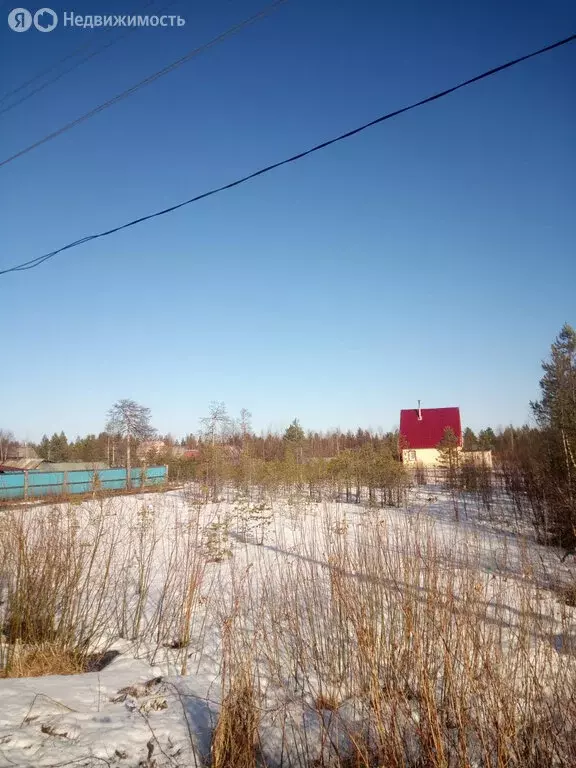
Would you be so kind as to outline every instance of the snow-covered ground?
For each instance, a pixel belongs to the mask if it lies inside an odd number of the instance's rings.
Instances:
[[[277,704],[312,731],[319,725],[310,712],[316,672],[341,652],[347,657],[334,664],[335,690],[348,690],[349,649],[340,649],[338,639],[312,659],[306,688],[291,667],[296,657],[287,639],[294,639],[290,617],[281,612],[296,584],[300,584],[302,605],[323,605],[312,601],[316,595],[346,592],[348,580],[378,578],[391,592],[421,590],[417,600],[426,608],[426,594],[447,594],[452,601],[450,611],[466,610],[464,590],[477,591],[483,614],[477,619],[498,635],[498,647],[516,652],[521,616],[531,613],[530,636],[521,646],[542,672],[557,680],[561,664],[571,669],[576,651],[576,610],[559,601],[552,586],[575,578],[573,558],[560,563],[561,552],[534,544],[527,528],[521,537],[503,500],[486,513],[470,498],[464,507],[460,498],[457,522],[452,499],[440,488],[412,488],[405,509],[377,508],[345,503],[311,503],[303,494],[274,501],[231,497],[221,503],[200,504],[187,490],[110,499],[58,507],[54,514],[65,516],[81,531],[92,531],[103,522],[101,558],[113,544],[118,557],[110,589],[100,608],[105,621],[94,637],[100,648],[117,652],[105,668],[77,675],[0,679],[0,766],[189,766],[206,764],[222,697],[222,662],[225,655],[226,627],[238,627],[244,643],[228,649],[228,659],[246,655],[258,671],[268,714],[261,726],[262,747],[271,761],[280,754],[283,729],[273,713]],[[320,628],[334,625],[332,615],[305,616],[303,620],[319,623]],[[25,509],[32,522],[49,513],[46,506]],[[372,549],[384,548],[385,560],[372,560]],[[102,584],[102,560],[94,577]],[[385,572],[370,570],[386,562]],[[188,602],[190,614],[181,608]]]

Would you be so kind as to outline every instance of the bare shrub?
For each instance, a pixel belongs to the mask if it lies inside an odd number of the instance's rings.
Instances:
[[[10,671],[16,645],[60,648],[62,653],[74,653],[80,660],[87,657],[99,643],[108,627],[108,604],[111,597],[110,566],[116,552],[117,540],[114,531],[107,530],[107,509],[103,505],[93,508],[88,525],[82,525],[76,509],[72,507],[37,510],[22,509],[4,510],[0,516],[0,556],[2,563],[2,602],[0,606],[0,617],[7,643],[0,646],[0,666]]]
[[[185,673],[187,654],[205,562],[200,539],[199,509],[191,507],[172,514],[172,529],[166,532],[165,522],[150,505],[140,505],[135,509],[121,499],[100,499],[81,506],[59,505],[49,508],[20,508],[0,511],[0,625],[4,639],[0,644],[0,669],[7,675],[17,674],[28,665],[49,668],[46,659],[51,658],[55,666],[81,672],[94,653],[106,652],[112,639],[118,636],[131,639],[136,643],[181,649],[180,669]]]
[[[417,485],[422,486],[426,485],[428,480],[425,466],[421,463],[417,463],[415,468],[414,473],[415,480]]]

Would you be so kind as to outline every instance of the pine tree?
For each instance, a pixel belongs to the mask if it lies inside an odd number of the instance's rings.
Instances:
[[[285,431],[283,437],[284,440],[290,443],[297,444],[301,444],[305,438],[305,434],[302,428],[299,423],[298,419],[294,419],[293,421]]]
[[[576,332],[570,325],[565,324],[551,347],[550,359],[542,363],[544,374],[540,381],[541,399],[531,403],[532,410],[545,439],[546,451],[543,459],[547,465],[543,470],[548,486],[547,494],[550,499],[556,539],[564,546],[573,548],[576,544]]]
[[[67,437],[62,430],[60,434],[54,433],[50,439],[46,449],[47,456],[46,459],[52,462],[65,462],[69,460],[69,449]]]
[[[481,430],[478,435],[478,450],[492,450],[495,446],[496,441],[496,437],[492,428],[488,427],[488,428]]]
[[[45,433],[40,442],[36,448],[36,451],[39,457],[46,460],[50,460],[50,451],[51,441]]]
[[[457,473],[459,464],[458,445],[458,440],[454,432],[451,428],[447,427],[444,431],[443,437],[438,445],[439,457],[439,466],[446,471],[446,483],[448,488],[452,489],[456,488],[457,482]]]
[[[551,428],[564,434],[573,449],[576,436],[576,331],[566,323],[551,347],[550,361],[542,363],[544,375],[540,381],[540,387],[542,396],[540,401],[530,403],[538,424],[542,428]]]
[[[478,441],[475,434],[471,428],[467,427],[464,431],[463,436],[463,451],[474,451],[478,450]]]

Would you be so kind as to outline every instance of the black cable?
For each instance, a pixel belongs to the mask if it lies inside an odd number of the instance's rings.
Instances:
[[[92,39],[91,41],[84,43],[57,61],[28,80],[22,83],[11,91],[0,97],[0,103],[5,101],[25,88],[51,72],[62,64],[83,51],[93,46],[94,42]]]
[[[357,134],[375,125],[439,99],[467,86],[487,78],[527,60],[568,44],[576,40],[576,34],[570,36],[538,50],[493,68],[447,89],[443,90],[410,105],[386,114],[334,138],[316,145],[309,149],[283,160],[267,166],[239,179],[159,211],[141,217],[103,232],[87,236],[72,242],[52,252],[12,267],[0,271],[0,275],[18,271],[23,271],[34,268],[64,251],[75,247],[89,241],[110,235],[156,217],[161,216],[198,201],[239,185],[282,166],[296,161],[304,157]]]
[[[124,32],[106,43],[97,48],[71,66],[40,85],[33,90],[7,106],[0,110],[0,116],[7,113],[19,105],[28,100],[80,66],[119,42],[139,28],[134,26],[129,28]],[[22,84],[6,95],[0,98],[0,102],[4,101],[26,87],[50,72],[61,64],[92,45],[93,41],[80,47],[57,62],[53,65],[29,80]],[[171,0],[157,10],[158,15],[175,3],[180,2],[180,0]],[[140,12],[154,4],[157,0],[150,0],[137,10]]]
[[[94,39],[86,42],[49,66],[28,80],[22,83],[11,91],[0,97],[0,103],[4,102],[11,97],[51,72],[67,61],[83,51],[90,48],[94,45]],[[142,9],[154,4],[155,0],[149,0],[142,8]],[[12,108],[10,105],[5,111]],[[131,32],[134,28],[130,28]],[[7,0],[9,3],[11,0]]]
[[[37,141],[20,151],[0,162],[0,168],[64,133],[116,103],[123,100],[142,88],[174,70],[206,50],[223,41],[247,26],[269,14],[288,0],[275,0],[256,14],[235,25],[203,45],[194,49],[187,54],[109,100],[99,105],[83,115]]]

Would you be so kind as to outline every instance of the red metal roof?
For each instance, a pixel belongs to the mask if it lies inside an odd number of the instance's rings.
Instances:
[[[451,428],[458,439],[459,445],[462,445],[462,433],[459,407],[449,407],[447,408],[439,408],[421,409],[421,420],[418,419],[418,409],[411,409],[401,410],[400,419],[400,433],[401,447],[415,449],[436,448],[444,436],[445,428]]]

